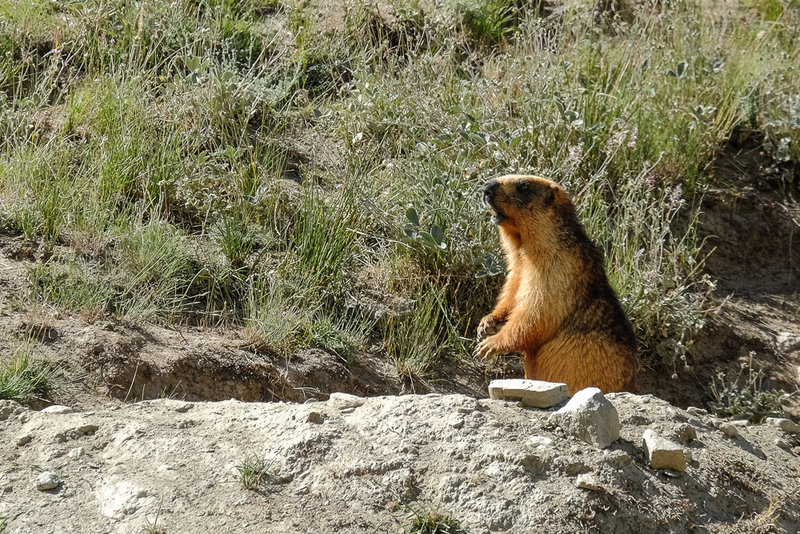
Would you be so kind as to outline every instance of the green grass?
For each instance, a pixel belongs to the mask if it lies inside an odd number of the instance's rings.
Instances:
[[[51,400],[51,396],[65,386],[64,371],[47,359],[31,357],[26,350],[20,349],[9,359],[0,362],[0,399],[14,400],[23,404],[28,404],[36,400],[44,401]]]
[[[556,178],[573,194],[589,234],[605,249],[608,272],[638,333],[646,366],[681,371],[694,334],[703,324],[704,300],[713,281],[702,278],[696,238],[696,207],[710,179],[705,170],[731,136],[745,130],[765,135],[765,149],[779,161],[800,160],[800,117],[797,31],[800,7],[782,2],[754,1],[730,10],[705,2],[630,6],[617,15],[596,13],[595,2],[577,2],[552,15],[540,2],[449,0],[431,8],[406,0],[396,0],[391,18],[355,1],[339,12],[300,2],[191,0],[137,3],[110,1],[65,2],[0,0],[0,215],[8,232],[42,244],[52,254],[28,265],[32,291],[20,299],[91,317],[113,315],[159,322],[238,326],[255,347],[288,355],[305,346],[323,347],[349,360],[360,351],[381,351],[406,378],[431,373],[439,360],[469,357],[476,321],[490,309],[503,280],[499,242],[479,199],[479,185],[500,173],[529,172]],[[410,309],[386,315],[396,302],[412,302]]]
[[[236,465],[236,469],[239,474],[241,486],[246,489],[256,491],[270,479],[271,475],[269,471],[272,466],[266,459],[255,456],[248,456],[240,463]]]
[[[431,509],[424,507],[408,507],[409,513],[406,522],[403,526],[403,530],[404,534],[466,534],[468,531],[462,526],[460,522],[448,514],[435,509]]]

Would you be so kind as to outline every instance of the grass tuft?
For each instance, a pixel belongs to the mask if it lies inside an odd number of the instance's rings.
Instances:
[[[10,359],[0,363],[0,399],[14,400],[23,404],[29,404],[33,401],[47,401],[65,385],[65,378],[62,368],[46,359],[31,357],[26,349],[21,348]]]
[[[462,526],[460,522],[448,514],[434,509],[408,507],[409,515],[403,529],[406,534],[466,534],[467,530]]]
[[[249,490],[256,491],[269,481],[272,476],[269,471],[273,465],[265,459],[255,456],[248,456],[240,463],[235,466],[239,474],[242,487]]]

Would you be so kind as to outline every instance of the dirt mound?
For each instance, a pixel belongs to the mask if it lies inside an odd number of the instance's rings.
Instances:
[[[712,417],[684,411],[651,396],[609,395],[621,418],[621,439],[604,451],[569,436],[547,422],[552,411],[522,408],[504,401],[480,400],[460,395],[439,395],[361,398],[338,394],[327,401],[302,404],[221,402],[195,403],[165,399],[78,413],[32,412],[3,401],[0,448],[0,516],[8,517],[7,532],[138,532],[155,521],[167,532],[391,532],[408,523],[408,510],[438,510],[453,517],[473,532],[620,532],[666,531],[741,532],[759,528],[764,532],[795,532],[800,526],[799,441],[773,425],[741,426],[736,437],[727,437]],[[649,428],[680,444],[690,458],[686,472],[659,471],[646,466],[642,448],[642,434]],[[267,467],[259,491],[244,490],[237,469],[248,456],[262,459]],[[56,486],[49,490],[36,489],[38,470],[54,471]],[[597,489],[578,488],[578,476],[589,474]]]

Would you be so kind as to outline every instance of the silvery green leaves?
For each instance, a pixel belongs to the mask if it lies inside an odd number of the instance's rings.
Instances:
[[[406,218],[408,222],[404,230],[406,235],[411,239],[424,245],[438,249],[443,250],[447,249],[444,230],[438,225],[432,224],[428,231],[423,230],[421,226],[419,217],[416,211],[413,207],[409,207],[406,211]]]
[[[496,276],[503,273],[505,270],[505,263],[502,258],[499,257],[492,253],[488,253],[476,259],[480,265],[480,269],[475,275],[476,278],[482,278],[488,276]]]
[[[679,63],[675,69],[668,70],[667,75],[671,77],[679,78],[683,78],[684,75],[689,64],[684,60]]]

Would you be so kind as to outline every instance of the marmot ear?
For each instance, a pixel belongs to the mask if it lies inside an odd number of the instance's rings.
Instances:
[[[548,207],[554,202],[556,194],[556,188],[552,186],[546,188],[543,194],[542,198],[542,202],[544,207]]]

